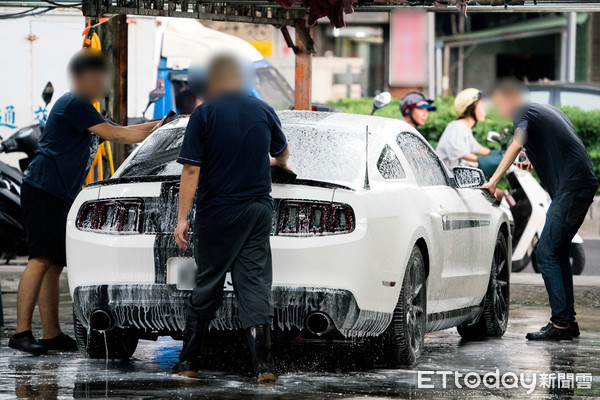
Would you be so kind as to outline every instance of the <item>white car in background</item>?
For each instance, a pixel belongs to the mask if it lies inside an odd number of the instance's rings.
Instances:
[[[464,338],[503,336],[507,325],[511,250],[508,219],[485,191],[472,188],[482,183],[482,171],[462,166],[449,173],[421,134],[402,121],[376,117],[330,113],[285,111],[279,114],[291,149],[290,165],[299,177],[295,180],[273,184],[274,210],[271,242],[273,257],[273,289],[275,341],[295,338],[358,341],[379,344],[375,348],[397,364],[414,364],[423,348],[424,333],[456,326]],[[178,119],[152,134],[126,161],[112,179],[90,185],[79,194],[69,213],[67,231],[68,277],[74,304],[75,330],[79,346],[87,357],[105,358],[105,339],[111,359],[131,357],[140,338],[150,339],[166,335],[179,338],[185,324],[184,310],[195,268],[191,250],[183,252],[176,245],[172,235],[176,222],[180,165],[175,163],[188,119]],[[211,325],[217,330],[240,329],[236,301],[227,282],[223,303]]]

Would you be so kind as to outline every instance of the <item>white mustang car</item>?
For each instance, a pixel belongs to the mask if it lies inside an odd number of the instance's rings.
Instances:
[[[508,219],[487,192],[474,188],[484,181],[480,170],[458,166],[452,173],[445,168],[424,138],[406,123],[393,119],[345,114],[285,111],[279,114],[292,154],[289,164],[297,174],[297,179],[275,176],[272,194],[275,200],[272,232],[274,325],[276,341],[295,338],[374,343],[374,349],[398,365],[414,364],[423,348],[424,333],[456,326],[463,338],[501,337],[507,329],[511,243]],[[188,120],[183,118],[162,127],[137,148],[111,179],[90,185],[79,194],[69,213],[67,231],[68,277],[74,304],[75,331],[81,351],[90,358],[105,358],[105,339],[111,359],[132,356],[139,339],[154,339],[161,334],[179,338],[185,324],[185,304],[196,273],[191,250],[183,252],[175,244],[172,233],[176,223],[180,166],[175,162]],[[230,285],[226,282],[223,303],[211,325],[215,330],[240,329],[236,300]]]

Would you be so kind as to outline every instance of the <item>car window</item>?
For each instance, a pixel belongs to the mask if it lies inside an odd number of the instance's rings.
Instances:
[[[530,93],[530,98],[531,102],[545,104],[549,104],[550,102],[550,91],[548,90],[531,90]]]
[[[377,167],[380,173],[384,179],[404,179],[406,176],[403,168],[399,160],[393,150],[390,146],[386,144],[381,153],[377,163]]]
[[[260,94],[263,100],[277,110],[286,110],[291,108],[294,103],[294,95],[291,88],[283,76],[275,69],[271,67],[263,67],[256,70],[256,88]]]
[[[580,91],[561,91],[559,104],[563,106],[568,106],[579,107],[585,111],[589,111],[600,108],[600,95],[592,93]]]
[[[440,161],[436,154],[421,139],[409,132],[398,134],[397,142],[415,175],[418,184],[422,186],[432,186],[447,185],[448,182]]]

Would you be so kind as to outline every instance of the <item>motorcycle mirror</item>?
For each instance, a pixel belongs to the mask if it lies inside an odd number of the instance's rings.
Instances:
[[[53,96],[54,90],[52,83],[49,81],[45,87],[42,93],[42,98],[46,106],[50,103]]]
[[[373,106],[374,110],[380,109],[381,108],[387,105],[391,102],[392,98],[391,93],[389,92],[381,92],[374,97],[373,102]]]
[[[165,89],[166,88],[162,87],[161,88],[157,88],[150,91],[148,99],[148,104],[152,104],[156,102],[162,98],[165,94]]]
[[[487,141],[490,142],[498,143],[499,142],[501,138],[501,134],[495,131],[489,131],[487,135]]]

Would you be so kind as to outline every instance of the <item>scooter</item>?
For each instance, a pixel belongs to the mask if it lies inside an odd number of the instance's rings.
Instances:
[[[5,140],[0,137],[0,153],[24,152],[26,157],[18,161],[20,170],[0,161],[0,255],[6,258],[7,263],[16,256],[27,255],[27,250],[20,206],[20,195],[23,182],[23,176],[36,153],[38,149],[38,144],[44,130],[46,110],[53,96],[53,88],[49,81],[41,95],[45,105],[42,115],[44,116],[40,123],[24,127],[20,129]]]
[[[524,171],[512,166],[507,173],[507,177],[509,188],[500,206],[508,215],[513,227],[513,243],[512,272],[522,271],[531,261],[534,271],[539,273],[535,250],[545,224],[546,214],[552,199],[530,172]],[[491,156],[479,157],[479,166],[486,175],[493,174],[510,140],[507,128],[500,133],[496,132],[488,132],[487,141],[501,144],[502,151],[492,150]],[[582,237],[577,233],[572,240],[570,258],[573,274],[580,275],[585,268],[585,255]]]

